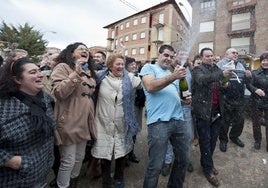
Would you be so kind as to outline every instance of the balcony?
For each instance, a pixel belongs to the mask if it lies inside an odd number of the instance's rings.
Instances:
[[[163,43],[163,41],[161,40],[156,40],[151,42],[153,43],[157,46],[164,44]]]
[[[106,48],[106,51],[109,52],[113,52],[114,50],[110,48]]]
[[[160,23],[155,23],[157,24],[152,25],[158,29],[164,27],[164,24]]]
[[[108,37],[107,40],[109,41],[113,41],[115,39],[111,37]]]
[[[257,4],[257,0],[227,0],[227,3],[228,11],[232,12],[235,11],[240,11],[247,10],[247,11],[252,8],[253,10],[256,4]]]

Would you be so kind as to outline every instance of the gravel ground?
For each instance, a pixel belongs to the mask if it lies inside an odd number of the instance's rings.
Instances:
[[[219,178],[221,188],[268,188],[268,152],[266,152],[265,136],[263,139],[260,151],[253,148],[252,125],[250,120],[246,120],[243,133],[240,138],[245,143],[245,147],[241,148],[230,142],[228,142],[228,147],[227,152],[224,153],[219,150],[219,142],[217,143],[217,147],[214,154],[214,162],[216,167],[219,171],[218,180]],[[125,188],[140,188],[142,187],[147,161],[147,130],[145,125],[142,131],[137,137],[137,142],[135,146],[135,153],[141,160],[139,164],[132,163],[125,169]],[[199,160],[200,156],[199,147],[192,146],[191,159],[194,169],[192,173],[187,172],[185,181],[184,188],[209,188],[213,187],[207,181],[203,175]],[[92,179],[86,169],[86,165],[84,165],[81,172],[79,187],[84,188],[101,188],[101,178],[94,180]],[[168,177],[164,177],[160,175],[158,186],[158,188],[163,188],[167,186]],[[262,127],[262,132],[264,135],[264,127]],[[53,176],[51,175],[49,179],[50,181]]]

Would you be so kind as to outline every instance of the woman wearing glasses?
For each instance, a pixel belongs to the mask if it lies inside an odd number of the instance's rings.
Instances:
[[[95,140],[96,130],[94,120],[94,104],[91,97],[95,90],[95,73],[90,62],[88,63],[90,58],[89,51],[85,44],[77,42],[69,45],[61,52],[56,60],[58,64],[54,68],[51,76],[53,88],[52,93],[56,99],[55,108],[55,115],[57,119],[56,134],[56,143],[59,147],[60,156],[61,156],[59,169],[57,177],[57,185],[61,188],[67,188],[71,182],[70,187],[77,187],[77,182],[85,152],[86,145],[88,140]]]

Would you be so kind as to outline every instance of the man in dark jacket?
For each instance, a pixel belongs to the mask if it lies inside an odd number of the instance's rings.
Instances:
[[[230,69],[225,65],[229,65],[233,64],[233,68],[234,73],[230,79],[226,84],[227,86],[223,89],[221,91],[223,102],[221,107],[223,111],[222,127],[221,128],[219,137],[220,141],[220,150],[225,153],[227,149],[228,135],[228,131],[229,133],[229,137],[231,141],[240,147],[244,147],[244,143],[238,138],[242,134],[244,123],[244,108],[245,100],[244,96],[245,88],[245,84],[250,80],[247,78],[251,77],[250,71],[245,69],[244,65],[238,61],[238,54],[237,50],[233,48],[230,48],[226,51],[225,58],[218,62],[217,65],[220,69],[224,70],[225,69]],[[229,131],[230,125],[233,128]]]
[[[192,103],[193,113],[196,119],[196,126],[199,137],[199,143],[201,155],[201,165],[203,169],[204,174],[208,181],[210,183],[214,186],[218,186],[219,182],[216,176],[218,172],[214,166],[213,160],[212,156],[215,149],[218,136],[221,125],[221,119],[219,103],[219,82],[225,77],[231,76],[232,72],[231,70],[227,70],[223,71],[214,64],[213,59],[213,51],[209,48],[203,48],[200,53],[202,59],[202,63],[200,66],[193,68],[192,83]]]

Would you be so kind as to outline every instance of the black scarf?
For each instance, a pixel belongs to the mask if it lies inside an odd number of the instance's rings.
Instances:
[[[30,107],[30,116],[32,124],[33,125],[36,132],[36,133],[40,133],[45,135],[47,136],[51,136],[49,135],[53,134],[52,128],[53,124],[53,120],[46,114],[47,109],[46,105],[44,101],[44,96],[42,91],[41,91],[35,96],[29,95],[23,92],[19,91],[14,94],[15,97],[25,104]]]

